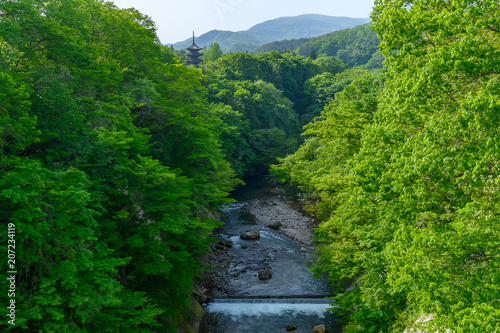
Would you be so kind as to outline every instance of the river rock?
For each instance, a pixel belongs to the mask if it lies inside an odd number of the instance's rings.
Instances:
[[[318,325],[313,328],[312,332],[317,333],[326,333],[326,330],[325,325]]]
[[[218,245],[215,245],[215,248],[218,250],[224,251],[228,251],[228,248],[225,246],[220,244],[216,244]]]
[[[297,328],[298,330],[298,326],[294,325],[286,325],[285,327],[286,331],[290,332],[291,331],[295,331]]]
[[[245,244],[241,246],[242,249],[246,249],[249,247]]]
[[[208,300],[208,296],[207,298],[206,293],[209,291],[202,286],[195,284],[194,283],[192,291],[195,298],[199,303],[206,303]]]
[[[240,234],[240,236],[241,239],[251,240],[255,240],[260,238],[260,232],[258,231],[246,231]]]
[[[264,280],[272,278],[272,274],[271,271],[266,269],[266,270],[259,271],[259,279]]]
[[[283,224],[280,222],[274,222],[269,224],[268,223],[268,228],[276,230],[280,228]]]
[[[219,243],[224,246],[228,248],[232,248],[233,247],[233,243],[231,241],[225,240],[221,240]]]

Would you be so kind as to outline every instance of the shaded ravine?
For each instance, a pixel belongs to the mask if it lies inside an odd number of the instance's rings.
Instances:
[[[311,232],[307,226],[311,221],[291,207],[272,185],[259,180],[252,182],[235,194],[235,198],[241,200],[224,209],[225,223],[214,235],[221,241],[214,248],[211,258],[219,261],[213,270],[208,272],[213,300],[204,306],[206,311],[200,329],[200,333],[259,332],[286,332],[285,325],[299,326],[294,332],[310,332],[316,325],[325,325],[328,332],[340,332],[340,324],[335,320],[336,316],[327,309],[332,307],[332,302],[323,297],[333,294],[326,279],[314,279],[308,267],[314,260],[308,236]],[[240,234],[246,231],[260,231],[260,238],[256,240],[241,239]],[[283,224],[283,231],[270,229],[266,225],[278,222]],[[263,280],[259,278],[259,271],[271,271],[272,278]],[[291,239],[287,234],[302,241]],[[299,225],[296,230],[292,227]]]

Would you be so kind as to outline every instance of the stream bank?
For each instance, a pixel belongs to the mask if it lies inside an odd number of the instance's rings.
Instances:
[[[296,327],[294,331],[298,333],[311,331],[315,326],[324,325],[329,333],[340,332],[340,325],[336,320],[336,316],[327,310],[333,303],[324,296],[331,296],[333,291],[326,278],[315,280],[307,267],[316,260],[313,251],[312,240],[314,221],[293,208],[291,199],[284,196],[281,189],[263,180],[252,181],[233,195],[238,201],[223,210],[225,224],[213,234],[220,242],[212,244],[212,251],[206,256],[206,264],[214,267],[205,273],[204,282],[205,294],[211,302],[204,304],[205,312],[200,330],[201,333],[255,332],[286,332],[285,326]],[[256,236],[251,239],[246,238],[245,233]]]

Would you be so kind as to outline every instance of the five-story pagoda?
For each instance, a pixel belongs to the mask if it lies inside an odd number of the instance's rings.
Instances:
[[[199,66],[197,65],[203,61],[199,58],[203,55],[198,52],[203,49],[199,47],[195,44],[195,40],[194,31],[193,32],[193,44],[189,47],[185,49],[190,52],[188,54],[188,59],[186,60],[186,64],[188,65],[193,64],[197,67]]]

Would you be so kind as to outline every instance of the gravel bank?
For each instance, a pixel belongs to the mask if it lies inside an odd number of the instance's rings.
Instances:
[[[299,242],[308,247],[312,246],[313,236],[314,220],[302,214],[287,204],[283,197],[276,197],[269,199],[255,199],[248,201],[249,203],[246,207],[251,214],[255,216],[256,222],[262,225],[267,226],[273,223],[279,222],[282,224],[280,231],[285,235]]]
[[[278,222],[283,225],[278,230],[288,237],[299,242],[305,247],[312,247],[313,236],[314,220],[302,214],[288,204],[285,198],[281,196],[277,196],[272,198],[254,199],[242,202],[244,210],[251,214],[257,224],[265,226]],[[207,294],[208,298],[217,297],[224,297],[227,293],[227,287],[230,283],[231,275],[231,267],[238,265],[238,259],[232,254],[228,252],[228,248],[223,243],[227,239],[217,233],[212,236],[219,239],[219,243],[215,243],[211,245],[211,252],[207,253],[204,262],[213,268],[204,272],[203,285],[208,291]]]

